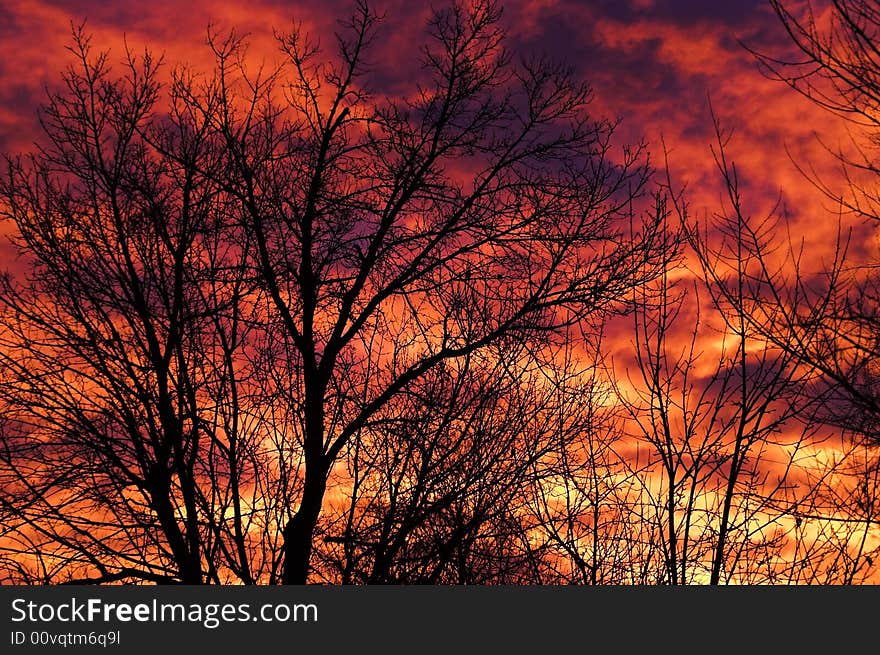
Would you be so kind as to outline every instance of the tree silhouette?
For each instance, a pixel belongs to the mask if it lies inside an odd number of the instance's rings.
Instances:
[[[159,63],[148,54],[139,60],[128,54],[124,76],[112,76],[106,54],[93,55],[86,35],[77,30],[72,49],[77,63],[66,72],[63,90],[53,95],[40,116],[48,143],[30,158],[8,159],[2,188],[4,212],[17,226],[15,241],[27,273],[5,274],[0,287],[2,314],[2,397],[6,411],[3,447],[5,489],[15,492],[5,502],[10,520],[21,525],[24,549],[38,552],[42,570],[33,574],[39,580],[99,581],[130,580],[196,583],[231,578],[253,583],[272,562],[272,545],[250,527],[270,524],[277,505],[291,502],[283,471],[261,446],[271,422],[248,398],[255,370],[244,353],[250,346],[254,283],[246,268],[248,241],[230,242],[224,235],[229,206],[212,176],[222,162],[206,124],[198,125],[178,99],[160,116]]]
[[[39,579],[183,581],[307,582],[318,521],[335,464],[362,433],[386,430],[387,411],[454,362],[474,356],[498,358],[488,372],[519,352],[535,352],[557,340],[565,328],[614,307],[634,285],[658,274],[665,243],[647,213],[642,226],[632,210],[649,179],[642,147],[612,150],[614,124],[589,117],[591,90],[564,67],[544,59],[516,61],[505,51],[499,4],[488,1],[433,12],[416,81],[404,94],[374,93],[366,57],[380,19],[363,3],[337,35],[335,53],[327,55],[299,28],[278,37],[284,62],[250,72],[241,38],[209,36],[216,67],[207,76],[180,67],[165,86],[156,59],[129,55],[123,76],[113,77],[106,53],[93,56],[82,33],[73,48],[79,60],[42,114],[48,145],[26,160],[8,159],[2,190],[5,215],[14,222],[27,272],[3,278],[2,315],[5,487],[16,492],[5,508],[20,524],[24,548],[52,560]]]
[[[565,69],[543,59],[514,65],[504,50],[499,5],[479,1],[470,10],[458,5],[434,14],[422,55],[423,74],[417,91],[405,100],[370,96],[364,60],[377,19],[364,4],[337,40],[338,61],[320,61],[315,44],[297,30],[281,39],[292,77],[264,73],[252,78],[235,61],[241,44],[232,40],[216,46],[219,82],[190,101],[206,122],[213,119],[229,156],[222,181],[227,192],[238,201],[243,231],[254,244],[252,264],[270,301],[269,323],[289,373],[277,394],[289,401],[303,449],[303,491],[284,528],[284,582],[301,583],[307,579],[314,533],[333,466],[352,439],[393,399],[441,363],[466,356],[505,339],[536,343],[620,298],[637,279],[648,274],[659,244],[650,228],[624,240],[629,209],[647,181],[640,150],[625,150],[615,162],[610,148],[613,125],[588,118],[590,91]],[[236,84],[248,92],[245,109],[237,107]],[[275,89],[289,78],[285,94],[279,99]]]
[[[751,218],[718,121],[713,157],[724,195],[721,208],[701,220],[670,179],[654,182],[646,145],[617,146],[616,123],[592,115],[592,90],[566,66],[546,58],[511,54],[499,3],[479,0],[434,10],[406,65],[381,57],[383,19],[364,2],[357,3],[326,50],[299,26],[276,34],[276,59],[256,64],[245,38],[208,29],[206,71],[125,51],[119,68],[75,28],[71,65],[41,111],[42,141],[29,156],[6,156],[0,181],[0,209],[18,256],[0,279],[0,570],[3,581],[34,583],[658,584],[851,583],[870,579],[877,555],[880,298],[875,257],[849,250],[845,231],[824,271],[784,239],[784,216]],[[867,125],[870,141],[855,158],[836,153],[849,175],[843,192],[814,180],[845,212],[877,221],[875,174],[880,16],[874,4],[837,0],[820,16],[772,4],[807,63],[762,57],[764,68],[823,106]]]
[[[880,397],[877,392],[877,345],[880,332],[877,311],[880,294],[876,272],[876,253],[862,254],[851,250],[852,229],[842,225],[835,254],[819,274],[803,265],[803,244],[789,244],[788,266],[783,270],[768,263],[764,272],[770,292],[755,307],[755,325],[761,324],[764,334],[814,369],[826,400],[826,420],[878,440],[877,421],[880,416]],[[866,140],[854,137],[849,149],[828,149],[841,165],[845,183],[839,187],[808,173],[806,164],[798,164],[809,180],[839,208],[841,222],[853,217],[875,224],[880,216],[874,183],[880,170],[876,156],[880,94],[880,63],[876,46],[880,37],[880,8],[876,2],[834,1],[819,13],[810,2],[797,10],[778,0],[770,2],[800,56],[798,60],[784,59],[754,52],[766,75],[782,81],[818,105],[854,124]]]

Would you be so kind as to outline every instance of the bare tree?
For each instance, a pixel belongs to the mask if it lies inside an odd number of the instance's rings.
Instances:
[[[8,159],[2,184],[3,214],[14,223],[23,272],[5,274],[0,285],[0,396],[6,413],[2,449],[5,514],[18,529],[13,554],[39,563],[25,578],[43,582],[136,581],[197,583],[232,579],[253,583],[273,556],[259,532],[255,540],[250,528],[273,505],[264,489],[279,485],[260,446],[263,417],[246,401],[253,377],[244,362],[251,324],[253,280],[247,276],[244,256],[250,244],[227,242],[223,225],[230,210],[210,174],[223,164],[204,124],[173,97],[168,114],[156,119],[160,98],[159,63],[148,54],[139,59],[128,53],[125,76],[113,78],[106,52],[94,55],[87,38],[77,30],[72,50],[77,62],[65,73],[63,90],[52,95],[41,116],[48,144],[29,158]]]
[[[687,207],[675,206],[686,227],[689,244],[698,259],[707,294],[736,346],[728,362],[723,352],[714,380],[724,382],[715,398],[724,408],[721,470],[726,478],[719,510],[710,510],[711,521],[718,520],[709,583],[718,583],[722,577],[749,582],[852,583],[856,574],[866,580],[873,560],[870,553],[863,559],[864,548],[876,523],[871,519],[877,490],[857,481],[874,469],[865,441],[874,419],[856,408],[864,402],[849,390],[866,383],[866,371],[851,367],[854,355],[846,344],[862,339],[866,331],[854,329],[850,313],[852,290],[865,288],[846,268],[844,247],[839,245],[827,269],[809,275],[802,265],[802,252],[792,245],[776,208],[764,219],[752,219],[745,210],[737,167],[727,156],[728,136],[715,120],[716,146],[712,150],[726,196],[719,211],[701,230],[687,220]],[[842,491],[858,485],[858,494],[848,500]]]
[[[199,429],[187,395],[197,387],[184,343],[188,330],[183,282],[188,243],[199,218],[189,216],[190,207],[159,191],[160,173],[144,155],[131,125],[144,117],[156,99],[156,86],[149,81],[156,64],[144,61],[144,80],[129,86],[107,82],[104,58],[89,63],[86,41],[76,44],[83,70],[66,75],[67,94],[53,97],[43,119],[52,146],[27,162],[10,161],[3,189],[8,215],[17,223],[20,248],[37,258],[26,287],[6,276],[2,292],[4,328],[4,396],[22,410],[13,416],[23,429],[7,446],[7,462],[16,480],[31,493],[33,511],[61,522],[61,530],[22,517],[40,532],[92,561],[105,580],[119,575],[160,579],[177,574],[186,582],[199,582],[202,576],[192,454]],[[152,543],[153,534],[135,536],[132,546],[155,554],[121,552],[121,562],[110,570],[100,559],[104,531],[137,529],[138,524],[157,522],[165,543]],[[77,518],[77,505],[105,505],[128,516]],[[97,466],[87,468],[80,446],[98,459]],[[122,503],[104,503],[110,495],[123,499]],[[126,563],[146,561],[142,571]],[[142,492],[126,498],[127,486]],[[93,543],[80,549],[78,536]],[[180,218],[166,223],[166,212]],[[156,514],[144,521],[148,507]],[[48,440],[52,449],[39,447]]]
[[[355,455],[364,431],[375,434],[394,406],[421,395],[440,374],[504,346],[510,353],[538,351],[566,328],[617,304],[636,283],[657,274],[658,242],[649,215],[640,229],[631,211],[649,179],[642,147],[612,149],[614,124],[589,117],[591,90],[564,67],[541,58],[516,62],[505,50],[500,7],[490,0],[434,12],[416,80],[403,94],[372,94],[366,55],[380,20],[364,3],[339,30],[335,54],[325,56],[300,28],[278,37],[284,62],[250,73],[242,39],[209,36],[217,67],[209,76],[178,68],[168,87],[161,86],[157,60],[128,56],[124,76],[113,78],[106,54],[92,56],[84,36],[76,37],[78,64],[42,115],[49,145],[28,159],[8,159],[2,189],[4,215],[13,221],[28,273],[5,276],[2,293],[4,487],[12,492],[6,504],[23,551],[38,552],[44,580],[255,581],[302,583],[308,579],[315,532],[337,460]],[[451,497],[462,552],[462,511],[495,523],[517,521],[490,505],[505,500],[504,485],[472,495],[465,481]],[[427,408],[456,415],[456,398]],[[469,477],[482,466],[476,460],[463,469]],[[388,577],[388,565],[379,562],[376,575]],[[484,371],[506,364],[504,355]]]
[[[289,376],[277,393],[291,403],[289,431],[303,452],[303,489],[284,526],[284,582],[303,583],[308,576],[314,534],[333,467],[358,433],[390,402],[440,364],[475,353],[505,338],[537,343],[562,328],[621,299],[638,278],[648,274],[658,246],[650,226],[631,237],[625,233],[627,211],[647,181],[641,149],[624,149],[615,159],[611,149],[612,124],[591,119],[587,113],[591,92],[564,68],[545,59],[514,64],[504,49],[499,5],[489,1],[437,11],[430,22],[419,82],[404,98],[371,96],[365,58],[378,18],[363,4],[337,37],[337,58],[321,59],[316,43],[298,30],[281,37],[289,78],[275,73],[250,76],[239,63],[240,43],[230,41],[217,47],[219,83],[190,100],[223,139],[229,157],[221,183],[238,201],[243,230],[254,244],[252,263],[272,304],[268,326],[286,356]]]
[[[712,584],[749,577],[748,562],[756,551],[781,553],[786,545],[774,527],[782,515],[773,500],[790,487],[789,474],[814,431],[810,410],[812,403],[798,374],[794,355],[767,342],[750,323],[748,297],[754,270],[760,268],[758,260],[743,242],[756,233],[742,209],[735,169],[725,156],[726,141],[717,125],[718,148],[713,150],[729,194],[726,210],[701,226],[692,217],[682,194],[673,193],[657,198],[658,213],[678,224],[666,226],[674,243],[680,231],[690,247],[680,260],[674,253],[666,258],[666,271],[659,279],[636,289],[633,296],[634,362],[622,362],[627,374],[616,375],[619,399],[630,415],[629,427],[635,440],[649,446],[626,461],[642,490],[629,501],[648,541],[659,546],[658,582],[676,585],[704,581]],[[694,281],[685,265],[685,254],[697,261]],[[802,429],[796,418],[806,418],[807,427]]]
[[[745,213],[736,164],[728,159],[727,150],[730,134],[725,134],[713,111],[716,142],[712,154],[726,193],[721,210],[702,226],[688,217],[688,209],[676,196],[676,211],[685,229],[691,250],[698,260],[702,286],[721,322],[717,328],[724,334],[718,366],[707,384],[720,449],[711,475],[721,481],[721,488],[712,494],[718,498],[717,523],[713,525],[709,584],[733,579],[744,560],[758,552],[778,554],[786,547],[782,534],[776,527],[786,511],[779,511],[779,497],[789,495],[802,500],[814,496],[815,487],[793,483],[802,460],[802,450],[819,446],[821,426],[816,420],[816,402],[809,373],[801,370],[794,352],[768,341],[752,322],[752,300],[761,285],[762,256],[772,250],[772,240],[780,225],[773,215],[757,221]],[[745,580],[752,574],[747,568],[737,576]]]
[[[757,307],[756,322],[763,324],[765,333],[781,347],[788,347],[806,365],[810,365],[826,385],[827,419],[848,429],[855,422],[862,434],[875,434],[880,402],[875,387],[878,372],[876,366],[880,324],[877,320],[878,282],[875,270],[876,253],[851,247],[852,229],[864,230],[864,226],[841,227],[836,251],[820,272],[803,265],[804,243],[788,244],[789,262],[785,269],[768,265],[765,274],[774,297]],[[843,184],[834,185],[813,175],[808,164],[797,164],[810,181],[832,201],[843,221],[852,217],[874,223],[880,217],[874,181],[880,170],[877,163],[880,91],[880,59],[876,45],[880,39],[880,6],[875,2],[835,0],[826,5],[807,4],[796,9],[778,0],[770,2],[800,56],[795,60],[754,52],[767,75],[785,82],[813,102],[852,123],[858,131],[847,148],[827,148],[841,166]]]
[[[633,490],[638,488],[638,473],[629,465],[624,432],[625,418],[608,377],[603,340],[595,340],[586,353],[581,350],[588,341],[578,329],[567,340],[569,344],[555,359],[553,385],[559,397],[568,400],[553,430],[554,448],[548,454],[543,474],[532,476],[529,482],[529,509],[533,517],[535,542],[546,543],[540,562],[540,580],[545,582],[588,585],[647,583],[652,581],[639,564],[649,559],[643,551],[651,545],[643,542],[640,527],[632,518]]]
[[[534,554],[521,515],[522,490],[540,473],[545,458],[557,445],[556,428],[563,412],[554,389],[546,384],[545,367],[537,365],[521,345],[500,345],[495,348],[454,361],[455,366],[438,367],[394,400],[354,441],[347,461],[352,482],[346,505],[335,517],[331,507],[324,523],[325,542],[342,545],[338,551],[318,549],[335,560],[343,582],[451,582],[472,584],[503,581],[533,581]]]

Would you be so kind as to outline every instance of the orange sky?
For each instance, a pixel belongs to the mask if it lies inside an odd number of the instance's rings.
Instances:
[[[783,28],[765,0],[737,0],[712,4],[703,0],[603,0],[588,3],[575,0],[509,0],[504,3],[504,23],[509,35],[508,46],[517,57],[545,53],[574,67],[595,89],[594,113],[621,120],[616,146],[646,139],[654,165],[663,168],[665,142],[674,185],[686,185],[692,215],[703,218],[719,211],[723,190],[709,149],[715,140],[708,99],[725,129],[734,131],[727,155],[736,161],[746,210],[758,218],[772,209],[780,198],[794,237],[806,239],[806,261],[818,267],[830,254],[838,226],[828,202],[800,173],[791,158],[832,184],[841,179],[832,159],[816,138],[834,147],[848,140],[847,125],[783,85],[762,75],[753,56],[742,45],[776,55],[793,51]],[[18,0],[0,20],[0,152],[25,152],[38,137],[37,107],[45,100],[46,88],[59,88],[61,71],[72,59],[64,47],[70,43],[71,25],[85,23],[97,49],[111,49],[111,62],[122,62],[124,42],[137,52],[146,47],[163,54],[169,67],[181,64],[206,69],[213,60],[204,42],[208,25],[250,34],[250,58],[255,62],[280,58],[272,30],[286,30],[295,20],[319,36],[330,52],[337,19],[348,16],[354,4],[348,0],[315,1],[254,0],[245,4],[228,0],[158,0],[149,3],[90,0]],[[370,59],[377,64],[373,83],[384,92],[402,91],[417,72],[417,50],[431,3],[384,0],[375,7],[386,15]],[[630,361],[632,354],[630,323],[625,321],[625,334],[610,334],[608,342],[617,363]],[[680,337],[684,344],[690,337],[691,323]],[[870,245],[856,240],[855,249]]]
[[[505,21],[510,33],[509,45],[516,54],[547,53],[572,65],[596,88],[596,113],[623,119],[619,135],[626,140],[647,139],[656,164],[662,164],[661,135],[668,146],[675,180],[687,183],[694,210],[715,209],[719,191],[708,148],[713,139],[707,101],[710,96],[718,117],[736,132],[730,150],[737,161],[750,208],[757,214],[772,207],[780,192],[798,231],[825,244],[834,227],[820,198],[791,163],[789,153],[831,179],[835,176],[831,159],[816,141],[815,130],[832,146],[847,140],[845,126],[780,83],[765,79],[740,41],[758,50],[779,53],[789,48],[784,30],[764,0],[709,3],[698,0],[638,0],[583,3],[572,0],[512,0],[505,3]],[[252,58],[275,58],[277,50],[271,36],[273,28],[283,29],[296,19],[330,42],[335,20],[352,6],[343,0],[290,2],[261,0],[245,3],[209,0],[106,3],[98,0],[19,0],[10,4],[0,20],[0,152],[26,151],[37,134],[36,108],[43,101],[46,87],[54,88],[67,61],[71,24],[85,22],[98,47],[108,47],[121,59],[123,38],[137,51],[145,46],[164,54],[171,65],[186,61],[195,65],[208,60],[204,39],[208,23],[252,34]],[[413,48],[423,27],[428,4],[397,0],[380,4],[387,17],[372,59],[402,76],[378,80],[387,91],[406,78],[416,58]]]
[[[737,163],[747,210],[758,216],[770,210],[781,196],[794,234],[805,237],[810,261],[817,265],[829,252],[837,228],[826,199],[802,177],[791,157],[827,181],[841,180],[832,159],[817,141],[817,134],[832,147],[847,142],[847,126],[780,83],[763,78],[752,55],[741,44],[770,54],[791,51],[785,32],[765,0],[735,0],[715,3],[704,0],[509,0],[504,3],[510,46],[515,55],[544,52],[573,66],[596,89],[595,113],[622,120],[619,143],[646,139],[655,165],[663,166],[661,138],[666,145],[674,183],[687,185],[689,202],[697,215],[718,211],[721,189],[709,148],[714,140],[708,97],[724,127],[735,131],[728,153]],[[230,0],[156,0],[149,2],[86,0],[13,0],[0,17],[0,152],[25,152],[38,136],[36,109],[45,98],[45,87],[57,88],[62,70],[69,60],[70,26],[84,21],[98,48],[112,48],[111,61],[121,61],[123,39],[136,51],[146,47],[164,53],[169,64],[192,63],[196,68],[211,58],[204,44],[207,25],[250,33],[252,59],[277,57],[272,28],[284,30],[292,21],[300,21],[330,43],[335,19],[346,15],[353,3],[342,0],[287,2],[283,0],[256,0],[244,3]],[[378,87],[393,92],[415,66],[417,44],[430,3],[391,0],[375,3],[387,16],[371,58],[384,69]],[[625,356],[631,335],[610,335],[612,348]]]

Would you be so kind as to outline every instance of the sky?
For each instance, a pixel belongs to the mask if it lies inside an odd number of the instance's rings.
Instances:
[[[730,137],[725,154],[736,165],[747,215],[757,220],[774,210],[784,213],[792,236],[805,239],[806,261],[818,268],[831,258],[838,227],[831,204],[797,168],[812,170],[824,182],[843,189],[841,174],[825,147],[846,146],[852,128],[783,84],[763,75],[751,50],[775,56],[792,57],[793,46],[767,0],[733,0],[726,2],[687,0],[505,0],[503,19],[509,49],[516,56],[546,55],[569,66],[594,89],[593,113],[619,122],[616,145],[645,141],[660,180],[667,164],[675,191],[684,189],[692,220],[709,220],[723,208],[723,190],[710,148],[716,140],[710,107]],[[207,71],[213,61],[205,42],[209,25],[220,32],[231,29],[248,34],[252,61],[278,61],[280,54],[273,33],[299,23],[331,49],[334,29],[354,10],[353,0],[254,0],[244,4],[230,0],[156,0],[151,3],[91,0],[16,0],[0,17],[0,152],[26,153],[40,137],[37,111],[48,90],[60,88],[62,70],[71,63],[71,27],[84,24],[97,50],[109,49],[111,62],[121,64],[125,45],[137,52],[146,48],[163,56],[169,68],[183,63]],[[374,9],[384,15],[370,58],[381,75],[373,81],[390,93],[403,88],[417,71],[418,53],[431,3],[402,0],[375,0]],[[855,225],[859,231],[851,250],[873,250],[875,244],[866,227]],[[630,339],[612,340],[624,357],[631,350]],[[7,243],[1,243],[0,256],[12,252]]]
[[[684,188],[693,214],[709,217],[720,209],[722,190],[710,149],[715,139],[710,103],[723,129],[732,133],[727,156],[736,162],[747,212],[758,217],[780,205],[794,234],[805,238],[810,261],[817,265],[828,256],[837,230],[832,207],[797,168],[809,169],[832,187],[843,182],[832,157],[821,144],[845,146],[850,127],[781,83],[763,76],[750,49],[778,56],[793,52],[785,31],[766,0],[506,0],[503,21],[509,35],[508,46],[515,55],[546,54],[569,65],[595,89],[594,113],[620,121],[617,143],[646,141],[654,164],[661,168],[667,160],[675,188]],[[0,14],[0,153],[26,152],[39,137],[37,110],[49,89],[58,88],[63,70],[70,61],[71,26],[84,23],[98,49],[110,48],[112,61],[121,63],[124,43],[137,52],[146,47],[163,55],[169,64],[207,65],[211,58],[204,41],[208,25],[249,34],[254,61],[278,57],[272,30],[285,30],[294,20],[329,42],[337,20],[352,11],[351,0],[298,1],[270,0],[153,0],[149,2],[90,0],[11,0]],[[375,7],[386,15],[371,60],[404,81],[415,60],[430,4],[404,0],[376,0]],[[394,76],[380,82],[393,87]]]
[[[797,168],[812,170],[826,183],[843,188],[840,172],[822,143],[835,148],[850,139],[847,125],[779,82],[763,75],[751,50],[778,56],[790,56],[794,52],[781,23],[766,0],[732,0],[724,3],[699,0],[507,0],[503,5],[508,48],[516,56],[546,55],[571,67],[594,88],[594,115],[620,121],[616,145],[645,141],[660,179],[667,161],[674,188],[685,191],[692,219],[705,220],[722,210],[723,191],[710,149],[716,139],[709,104],[724,130],[731,135],[726,154],[736,164],[747,214],[758,220],[775,208],[784,213],[793,235],[806,241],[807,260],[817,267],[830,258],[837,230],[833,208]],[[16,0],[0,16],[0,153],[26,153],[40,137],[37,111],[48,90],[60,88],[62,70],[71,63],[71,26],[84,24],[97,50],[109,49],[111,62],[121,64],[125,45],[137,52],[146,48],[163,55],[169,68],[182,63],[208,70],[212,58],[205,44],[208,27],[249,34],[249,58],[276,62],[280,56],[273,35],[297,22],[331,46],[333,32],[354,7],[352,0],[254,0],[244,3],[227,0],[156,0],[150,3],[94,0]],[[375,81],[393,94],[395,82],[404,85],[416,71],[417,45],[422,42],[431,3],[402,0],[377,0],[373,7],[385,16],[370,58],[383,75]],[[853,248],[874,248],[863,227]],[[615,350],[630,351],[629,339],[619,339]],[[5,242],[0,253],[11,253]]]
[[[816,215],[824,213],[820,198],[790,160],[805,161],[825,175],[834,175],[832,161],[816,139],[817,133],[831,145],[847,140],[845,126],[782,84],[764,77],[746,47],[775,54],[791,51],[784,30],[765,0],[706,2],[699,0],[510,0],[504,4],[504,21],[509,33],[508,47],[516,54],[546,54],[571,66],[596,90],[595,113],[620,120],[619,138],[631,142],[646,139],[655,164],[663,165],[665,145],[676,184],[687,184],[694,211],[712,211],[717,205],[719,189],[709,150],[713,137],[709,100],[725,129],[733,130],[730,152],[737,162],[750,206],[757,213],[770,209],[781,193],[793,221],[822,240],[830,224]],[[352,6],[350,0],[308,1],[258,0],[242,3],[225,0],[157,0],[151,3],[91,0],[14,0],[0,16],[0,152],[28,151],[38,131],[36,112],[48,88],[57,88],[63,68],[69,63],[70,26],[84,23],[98,48],[111,48],[111,59],[121,60],[123,44],[164,54],[170,64],[208,62],[204,41],[208,24],[251,34],[251,56],[271,59],[278,54],[271,35],[297,21],[326,39]],[[413,45],[418,42],[430,4],[400,0],[384,0],[375,7],[386,15],[373,60],[385,67],[403,70],[414,61]]]

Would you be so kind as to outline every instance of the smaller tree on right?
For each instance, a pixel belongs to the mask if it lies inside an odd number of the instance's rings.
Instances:
[[[757,253],[762,264],[761,283],[753,285],[754,296],[750,314],[751,320],[769,341],[791,353],[806,368],[813,372],[814,393],[822,398],[823,420],[867,438],[869,442],[880,443],[880,280],[877,244],[870,244],[880,224],[880,191],[876,183],[880,176],[880,2],[859,0],[832,0],[828,3],[798,4],[769,0],[798,54],[789,59],[753,51],[766,75],[783,82],[819,106],[855,125],[853,142],[844,149],[828,150],[841,163],[843,184],[836,184],[806,172],[807,177],[840,211],[841,226],[835,250],[818,272],[807,268],[805,255],[813,245],[789,241],[786,261],[773,267],[764,253]],[[803,171],[811,170],[808,165],[794,162]]]

